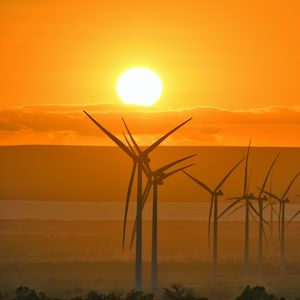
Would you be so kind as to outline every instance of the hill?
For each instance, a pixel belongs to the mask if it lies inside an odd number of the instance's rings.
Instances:
[[[0,199],[4,200],[67,201],[122,201],[125,195],[132,165],[132,161],[119,149],[115,147],[71,146],[6,146],[0,148]],[[190,172],[211,186],[215,185],[233,165],[245,155],[246,147],[160,147],[154,151],[150,158],[154,168],[173,160],[192,154],[198,154],[192,161],[197,164],[191,168]],[[280,152],[280,157],[274,169],[273,176],[273,186],[274,192],[281,192],[289,180],[300,168],[300,148],[251,148],[249,167],[251,175],[251,182],[250,187],[255,193],[257,185],[260,185],[271,162],[276,154]],[[159,195],[160,201],[183,202],[196,202],[208,200],[207,194],[199,188],[182,174],[178,174],[168,179],[160,189]],[[225,196],[235,195],[242,191],[243,167],[242,165],[233,175],[224,187]],[[300,179],[295,184],[290,194],[300,193]]]

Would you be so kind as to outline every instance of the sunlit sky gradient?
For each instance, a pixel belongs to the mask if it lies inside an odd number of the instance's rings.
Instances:
[[[300,1],[157,1],[132,1],[26,0],[5,0],[0,2],[0,144],[111,144],[105,138],[99,137],[97,131],[81,113],[82,108],[87,109],[117,134],[121,134],[120,115],[127,118],[143,143],[148,143],[177,122],[193,116],[193,122],[171,139],[169,144],[190,145],[245,145],[251,135],[254,145],[267,146],[300,146],[300,86],[299,81],[300,59]],[[164,82],[164,94],[153,108],[141,111],[135,107],[125,107],[118,98],[116,92],[116,82],[120,74],[127,69],[135,66],[145,66],[156,71]]]

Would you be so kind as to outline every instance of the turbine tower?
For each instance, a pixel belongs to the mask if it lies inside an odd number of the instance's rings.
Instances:
[[[243,193],[241,196],[229,198],[230,199],[235,201],[228,206],[219,216],[218,218],[220,218],[227,212],[236,205],[242,201],[246,202],[241,207],[245,206],[245,225],[244,250],[244,273],[247,278],[249,274],[249,217],[252,213],[253,212],[259,217],[260,217],[259,213],[255,208],[251,202],[253,200],[255,200],[255,196],[251,192],[249,195],[248,188],[248,164],[251,141],[252,140],[250,140],[247,151],[245,164],[244,179]]]
[[[146,175],[148,179],[143,194],[142,211],[144,207],[152,186],[153,188],[153,196],[152,219],[152,241],[151,264],[151,285],[153,289],[157,288],[157,225],[158,221],[157,216],[158,189],[158,186],[163,184],[165,179],[187,168],[192,166],[193,164],[188,165],[174,170],[168,173],[164,173],[166,171],[179,163],[188,159],[197,156],[195,155],[192,155],[179,159],[164,166],[154,171],[151,170],[151,168],[145,170]],[[137,227],[137,219],[136,217],[133,229],[130,242],[130,249],[132,247],[136,233]],[[131,140],[137,149],[141,150],[135,141],[128,127],[124,121],[125,126]],[[124,227],[126,227],[127,217],[127,212],[124,218]],[[130,199],[127,197],[126,202],[126,206],[128,210],[128,208]],[[124,135],[126,140],[129,147],[133,150],[125,134]],[[123,240],[125,240],[125,231],[123,231]],[[129,189],[129,196],[131,192]]]
[[[268,192],[263,190],[265,194],[270,196],[275,199],[279,202],[279,217],[278,222],[279,220],[280,229],[279,233],[280,233],[279,237],[280,241],[280,273],[282,276],[285,272],[285,229],[286,225],[285,218],[285,212],[286,214],[285,207],[288,202],[289,204],[289,200],[286,196],[293,184],[299,175],[300,173],[299,171],[292,179],[283,193],[281,197],[279,197],[273,193]]]
[[[164,135],[150,146],[143,151],[139,150],[137,155],[133,155],[130,149],[120,140],[98,122],[90,115],[85,111],[84,112],[92,122],[114,142],[118,146],[133,160],[135,164],[133,169],[131,178],[133,178],[137,168],[137,208],[136,212],[137,218],[136,246],[135,259],[135,287],[138,291],[142,289],[142,200],[142,172],[144,168],[148,168],[150,159],[149,160],[148,155],[160,145],[164,140],[178,129],[191,120],[192,118],[185,121]]]
[[[152,210],[153,214],[152,219],[152,245],[151,266],[151,280],[152,288],[157,288],[157,265],[158,267],[157,259],[157,227],[158,219],[157,214],[158,192],[158,186],[164,184],[164,180],[178,172],[185,169],[190,167],[194,165],[192,164],[191,164],[175,170],[168,173],[158,173],[153,176],[152,175],[153,181],[152,180],[153,194],[153,206]]]
[[[209,213],[208,224],[208,244],[210,250],[210,230],[212,214],[213,212],[213,251],[212,266],[212,270],[213,278],[215,279],[217,275],[218,252],[218,197],[223,195],[221,188],[228,178],[241,163],[245,159],[243,159],[235,165],[230,170],[225,176],[217,185],[214,189],[210,189],[206,184],[199,180],[194,177],[185,171],[183,171],[185,174],[187,176],[197,184],[208,192],[211,196]]]

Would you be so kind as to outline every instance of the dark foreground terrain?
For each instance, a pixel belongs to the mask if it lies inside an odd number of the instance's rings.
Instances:
[[[114,290],[131,290],[134,285],[134,252],[127,250],[123,252],[121,248],[121,221],[41,221],[12,220],[0,222],[0,288],[3,294],[12,296],[17,286],[28,286],[46,293],[52,297],[59,297],[63,298],[84,295],[91,290],[105,291]],[[251,229],[251,275],[249,279],[244,278],[242,261],[243,257],[243,227],[241,222],[225,222],[220,224],[220,254],[219,275],[216,282],[212,281],[211,274],[210,258],[207,247],[207,226],[205,222],[182,221],[160,221],[159,226],[159,287],[165,287],[175,282],[180,282],[202,295],[211,299],[230,299],[238,294],[247,285],[262,285],[277,295],[292,299],[300,296],[299,276],[300,264],[300,224],[296,223],[290,225],[287,229],[286,254],[286,274],[282,278],[279,274],[278,257],[278,242],[275,234],[272,254],[270,238],[265,248],[265,272],[262,278],[257,277],[257,226],[253,223]],[[149,291],[150,283],[149,273],[150,223],[145,221],[144,230],[144,275],[143,280],[145,289]]]

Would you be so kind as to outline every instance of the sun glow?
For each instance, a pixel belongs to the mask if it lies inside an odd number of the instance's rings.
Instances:
[[[120,98],[124,103],[128,104],[132,104],[144,106],[150,106],[154,104],[160,97],[162,93],[163,88],[162,83],[158,75],[152,71],[146,68],[135,68],[127,71],[122,74],[119,79],[117,85],[117,92]]]

